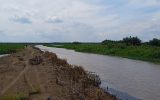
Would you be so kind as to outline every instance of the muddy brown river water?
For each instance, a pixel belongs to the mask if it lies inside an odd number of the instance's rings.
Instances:
[[[105,56],[101,55],[84,53],[76,52],[72,50],[70,50],[59,48],[55,48],[47,47],[40,45],[35,46],[37,47],[44,51],[49,51],[55,53],[61,58],[67,59],[67,61],[71,64],[79,65],[83,66],[86,70],[91,71],[97,73],[100,77],[102,81],[102,83],[101,87],[105,88],[109,87],[108,91],[116,95],[121,99],[125,100],[129,99],[130,100],[140,99],[147,100],[160,100],[160,65],[158,64],[151,63],[147,62],[134,60],[118,57]]]

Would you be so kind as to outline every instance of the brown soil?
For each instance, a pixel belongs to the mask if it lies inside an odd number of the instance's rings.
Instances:
[[[28,46],[30,47],[27,47],[23,50],[17,53],[4,57],[0,58],[0,100],[116,100],[116,98],[108,93],[104,92],[104,90],[100,88],[99,87],[100,81],[98,77],[98,76],[92,74],[87,72],[81,67],[68,64],[66,60],[61,59],[57,58],[56,54],[47,52],[43,52],[38,49]]]

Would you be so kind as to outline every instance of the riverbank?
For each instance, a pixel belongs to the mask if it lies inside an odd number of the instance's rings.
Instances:
[[[57,56],[63,59],[64,57],[71,64],[84,66],[85,70],[86,70],[97,73],[100,76],[101,80],[101,87],[105,89],[108,87],[108,92],[115,95],[122,100],[135,100],[139,99],[142,100],[150,100],[154,99],[155,100],[159,100],[160,96],[159,92],[160,88],[157,83],[160,83],[160,80],[158,80],[160,75],[160,65],[158,64],[148,62],[129,59],[119,57],[109,56],[100,55],[87,53],[75,52],[77,51],[61,48],[56,48],[39,45],[40,46],[35,46],[38,48],[42,50],[43,51],[47,51],[51,52],[56,53]],[[127,93],[131,98],[128,98],[125,94]],[[133,99],[132,98],[132,97],[136,97],[138,99]],[[113,91],[111,90],[114,89]],[[119,91],[118,93],[116,92]]]
[[[101,44],[96,43],[98,44],[81,43],[79,44],[69,43],[65,43],[61,44],[58,44],[62,46],[51,45],[53,44],[47,45],[45,46],[52,47],[63,48],[70,49],[80,52],[92,53],[97,54],[108,55],[113,56],[117,56],[131,59],[147,61],[156,63],[160,63],[160,47],[146,45],[136,46],[128,46],[121,43],[119,43],[105,44],[107,45]]]
[[[108,93],[107,93],[102,89],[99,87],[100,81],[99,77],[96,75],[92,73],[87,72],[81,67],[68,64],[66,60],[60,59],[55,55],[57,54],[47,52],[43,52],[38,49],[32,47],[28,47],[23,50],[5,57],[0,58],[0,100],[10,100],[11,97],[14,100],[24,99],[31,100],[37,99],[40,100],[45,100],[49,99],[60,100],[66,99],[64,100],[82,100],[80,99],[91,100],[95,99],[102,100],[116,100],[116,98]]]

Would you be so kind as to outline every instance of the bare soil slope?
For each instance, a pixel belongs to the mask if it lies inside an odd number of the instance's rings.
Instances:
[[[4,57],[0,58],[0,100],[113,100],[117,99],[113,96],[105,92],[100,88],[99,87],[100,82],[99,77],[91,73],[85,71],[82,67],[70,65],[65,60],[57,58],[56,54],[47,52],[43,52],[38,49],[28,46],[30,47],[27,47],[23,50],[17,53]]]

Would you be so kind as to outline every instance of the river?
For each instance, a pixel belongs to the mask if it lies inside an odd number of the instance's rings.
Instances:
[[[55,48],[47,47],[40,45],[35,46],[37,47],[44,51],[49,51],[55,53],[61,58],[67,59],[67,61],[71,64],[84,66],[85,70],[91,71],[97,73],[100,77],[102,81],[102,83],[101,87],[105,88],[110,87],[108,91],[118,96],[120,99],[127,100],[127,99],[132,100],[140,99],[147,100],[160,100],[160,65],[152,63],[141,61],[134,60],[118,57],[106,56],[94,54],[76,52],[73,50],[69,50],[61,48]]]

